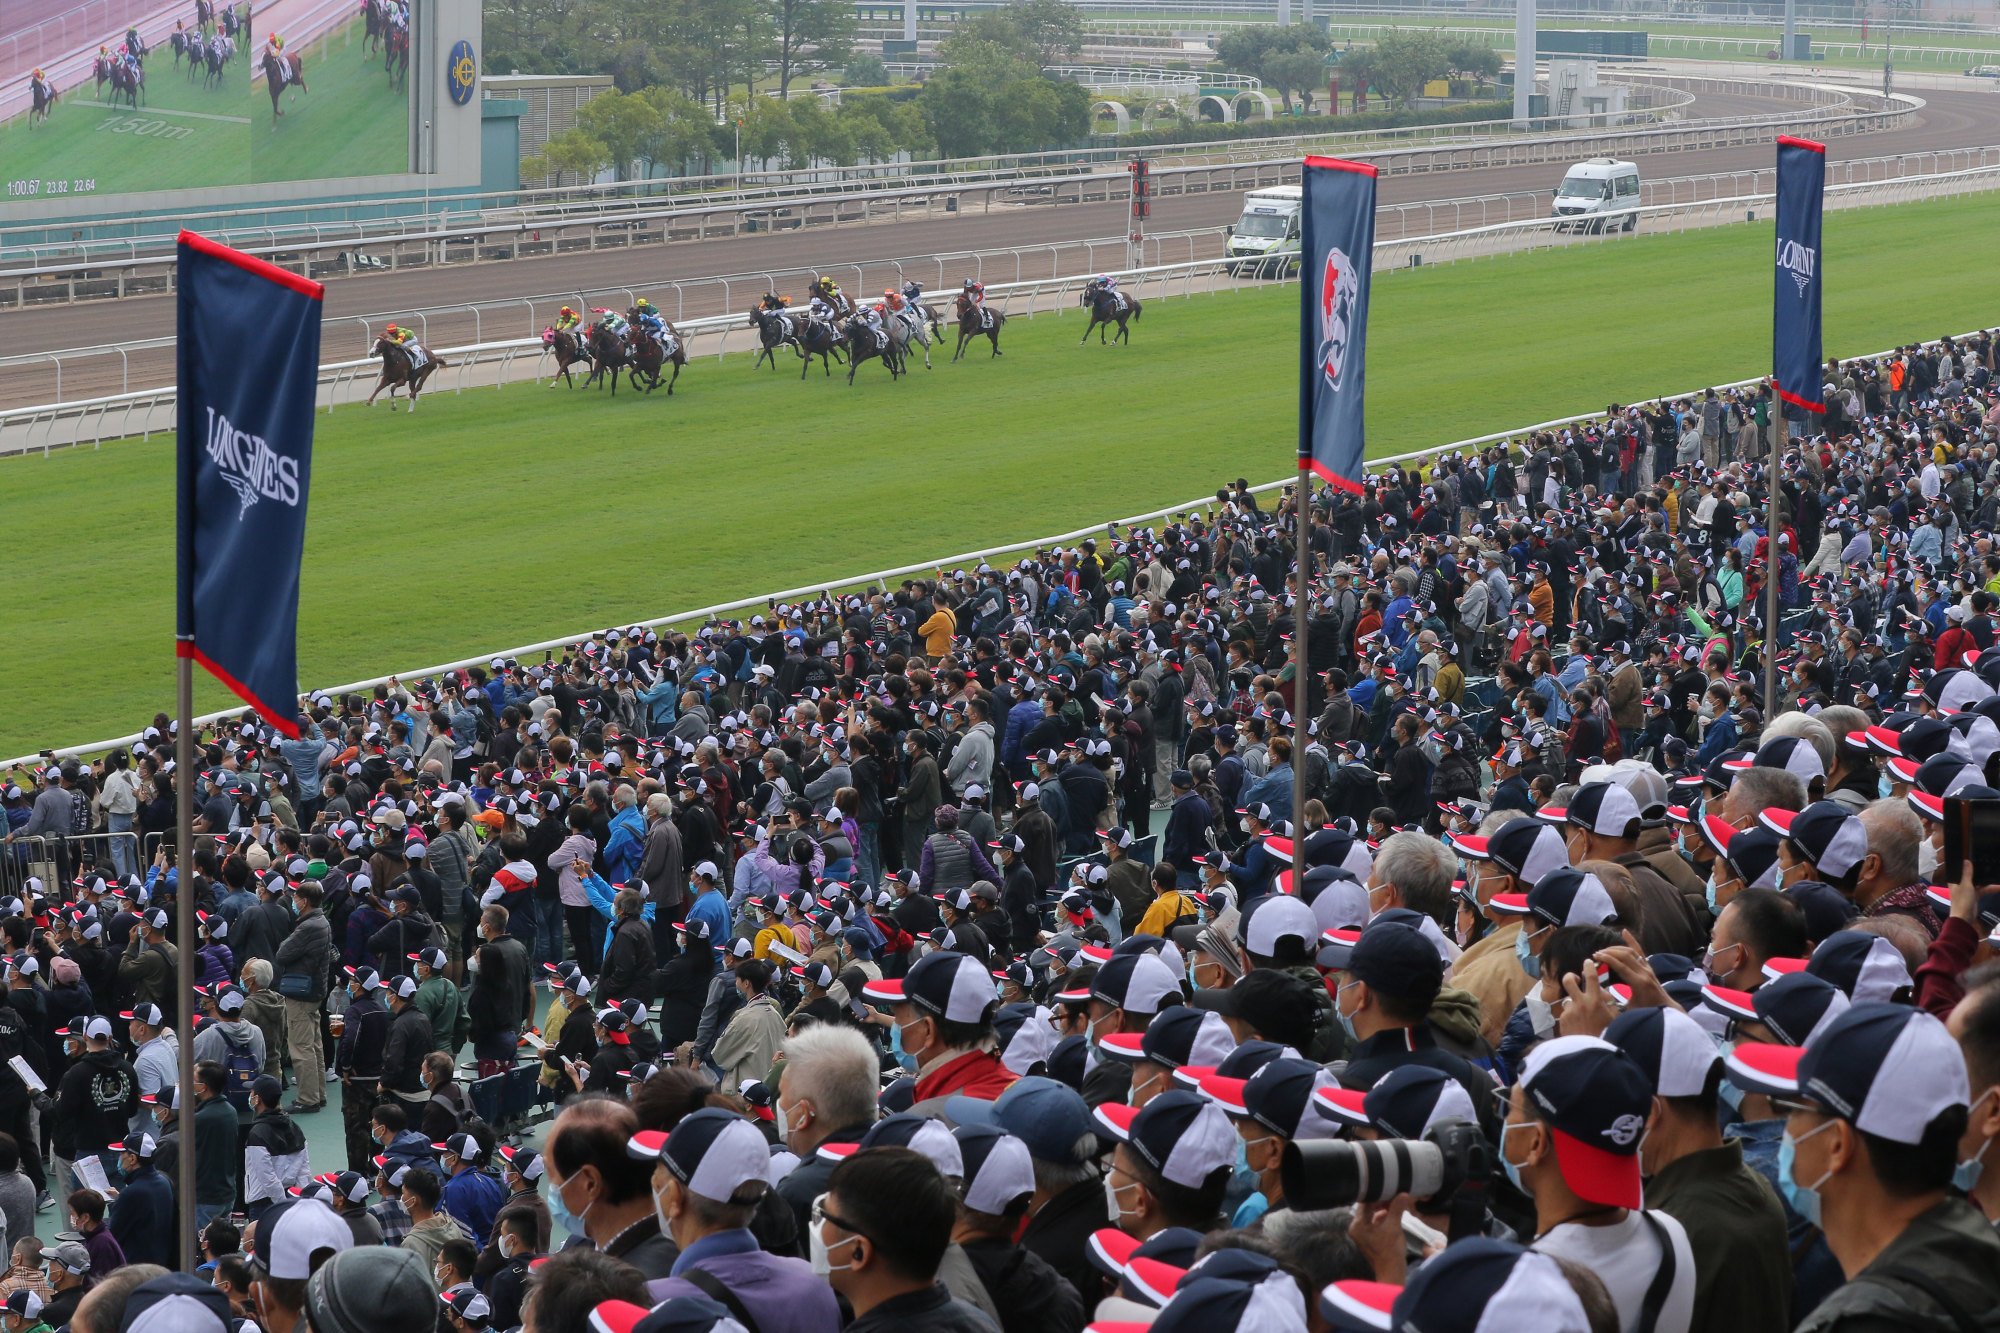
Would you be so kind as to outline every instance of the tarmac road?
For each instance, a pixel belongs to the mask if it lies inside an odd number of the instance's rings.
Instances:
[[[676,280],[815,265],[864,265],[860,283],[842,282],[850,292],[876,292],[894,277],[893,268],[865,266],[896,258],[1053,244],[1121,235],[1126,227],[1125,207],[1119,203],[1053,208],[1025,207],[936,219],[804,233],[749,235],[701,242],[339,278],[327,283],[328,318],[553,294],[536,319],[547,319],[563,295],[604,287],[655,288]],[[71,348],[172,335],[172,298],[159,296],[21,310],[7,316],[16,348]],[[1992,143],[1997,138],[1989,99],[1974,93],[1926,92],[1927,105],[1914,125],[1886,132],[1832,139],[1828,156],[1842,160]],[[1389,204],[1553,188],[1561,172],[1550,164],[1382,178],[1381,202]],[[1642,164],[1649,177],[1684,176],[1770,166],[1769,145],[1649,154]],[[1160,199],[1148,228],[1152,233],[1215,227],[1234,221],[1241,209],[1237,195],[1220,193]],[[71,365],[63,375],[63,398],[115,392],[119,389],[118,357],[89,366]],[[52,374],[17,368],[0,377],[0,407],[52,401]],[[132,353],[130,381],[134,388],[167,382],[173,373],[170,351]],[[1697,104],[1702,117],[1763,113],[1774,104],[1759,99],[1715,97]],[[433,320],[428,341],[437,346],[472,338],[471,322],[459,328]],[[330,331],[323,355],[329,360],[363,356],[367,350]],[[1047,252],[1022,259],[1022,278],[1050,276],[1056,260]],[[1065,272],[1087,262],[1081,249],[1068,252]],[[485,336],[521,336],[528,330],[510,326]],[[685,308],[686,316],[722,313],[718,308]]]

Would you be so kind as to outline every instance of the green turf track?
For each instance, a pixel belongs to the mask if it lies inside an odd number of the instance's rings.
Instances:
[[[65,90],[49,122],[29,128],[26,114],[0,125],[0,180],[39,182],[32,196],[11,190],[0,202],[65,194],[100,196],[311,178],[343,178],[400,173],[408,169],[407,94],[391,87],[379,54],[362,58],[363,21],[356,18],[304,48],[307,91],[286,90],[283,115],[274,128],[269,99],[261,83],[251,86],[251,65],[240,55],[228,66],[226,88],[190,81],[165,44],[148,55],[145,100],[137,110],[109,103],[96,101],[93,84]]]
[[[260,80],[250,104],[249,148],[252,179],[259,182],[307,179],[358,177],[402,173],[409,167],[407,91],[392,87],[379,52],[363,56],[365,22],[358,17],[304,48],[305,91],[288,87],[282,95],[283,116],[273,121],[269,96]]]
[[[1296,287],[1148,302],[1129,348],[1078,347],[1078,312],[1010,323],[999,361],[978,352],[897,385],[871,363],[854,386],[750,368],[747,355],[690,365],[673,400],[528,385],[431,396],[417,414],[348,406],[319,415],[299,645],[303,683],[322,685],[1094,523],[1204,494],[1226,479],[1283,476],[1296,438]],[[1371,453],[1401,451],[1759,372],[1769,364],[1770,227],[1751,225],[1382,275],[1376,281],[1369,376]],[[174,476],[171,444],[155,440],[0,461],[0,532],[63,535],[21,560],[6,604],[11,670],[0,720],[0,756],[130,731],[171,701]],[[1990,238],[1992,197],[1827,215],[1827,350],[1846,355],[1995,322],[2000,275],[1974,258]],[[203,678],[203,712],[229,702]]]

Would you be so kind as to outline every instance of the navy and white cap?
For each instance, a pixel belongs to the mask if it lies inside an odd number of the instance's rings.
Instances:
[[[491,1307],[485,1295],[470,1283],[458,1283],[440,1293],[440,1301],[468,1324],[484,1325],[490,1322]]]
[[[1666,1098],[1698,1097],[1709,1089],[1712,1072],[1721,1058],[1713,1040],[1700,1024],[1677,1008],[1639,1008],[1618,1015],[1605,1030],[1603,1037],[1631,1057],[1651,1081],[1657,1094]]]
[[[1285,1044],[1257,1039],[1241,1043],[1213,1067],[1189,1064],[1174,1071],[1172,1076],[1178,1086],[1199,1092],[1202,1079],[1213,1072],[1234,1078],[1247,1078],[1270,1061],[1280,1058],[1297,1058],[1302,1053]]]
[[[588,1320],[592,1333],[746,1333],[745,1329],[722,1304],[704,1295],[691,1294],[673,1297],[653,1307],[617,1300],[602,1302],[592,1309]]]
[[[1760,1023],[1782,1044],[1802,1047],[1812,1043],[1831,1021],[1852,1007],[1846,994],[1828,980],[1805,972],[1784,975],[1748,993],[1705,984],[1700,992],[1705,1005],[1732,1018]]]
[[[1510,821],[1490,835],[1451,835],[1448,844],[1469,860],[1491,860],[1504,872],[1525,884],[1533,884],[1549,871],[1569,865],[1569,859],[1562,835],[1556,828],[1537,818],[1524,816]]]
[[[862,988],[864,997],[881,1005],[911,1004],[933,1017],[956,1023],[977,1023],[986,1015],[988,1007],[996,1002],[990,970],[968,955],[945,951],[929,954],[913,963],[903,979],[870,981]]]
[[[1607,890],[1595,874],[1565,866],[1545,873],[1526,894],[1495,894],[1490,901],[1491,910],[1500,913],[1533,917],[1529,929],[1537,932],[1547,926],[1599,925],[1617,921],[1617,909]]]
[[[155,1155],[157,1148],[157,1141],[151,1134],[141,1133],[136,1135],[127,1135],[124,1140],[108,1143],[105,1150],[112,1152],[129,1152],[143,1160],[149,1160]]]
[[[13,1315],[28,1320],[35,1320],[46,1307],[42,1298],[31,1288],[23,1287],[11,1292],[0,1306]]]
[[[227,1333],[240,1327],[225,1294],[204,1279],[191,1274],[169,1273],[150,1279],[133,1290],[125,1306],[120,1326],[121,1333]],[[11,1312],[31,1319],[47,1308],[31,1289],[12,1293],[5,1304]],[[34,1309],[28,1311],[20,1300],[24,1295],[33,1301]]]
[[[1548,822],[1576,826],[1598,835],[1614,838],[1633,836],[1642,817],[1637,801],[1624,786],[1608,781],[1584,783],[1578,788],[1565,807],[1546,807],[1537,812],[1539,817]]]
[[[420,962],[438,972],[442,972],[449,962],[445,950],[437,948],[427,948],[406,955],[407,961]]]
[[[1200,1188],[1214,1172],[1233,1166],[1239,1136],[1221,1107],[1200,1094],[1173,1089],[1157,1095],[1140,1108],[1110,1101],[1097,1107],[1092,1115],[1100,1131],[1124,1143],[1143,1161],[1169,1181],[1191,1188]]]
[[[964,1125],[953,1131],[961,1156],[963,1184],[962,1201],[967,1209],[992,1215],[1004,1215],[1016,1201],[1033,1194],[1035,1187],[1033,1160],[1025,1142],[992,1125]]]
[[[1246,951],[1259,957],[1272,957],[1277,953],[1280,942],[1287,938],[1295,938],[1308,950],[1315,947],[1323,929],[1312,907],[1297,897],[1285,894],[1275,894],[1266,897],[1251,907],[1241,926],[1243,944]]]
[[[522,1146],[504,1145],[497,1150],[506,1164],[526,1181],[533,1182],[541,1179],[545,1173],[541,1156],[538,1152]]]
[[[1370,915],[1367,890],[1362,879],[1348,877],[1345,872],[1328,867],[1315,867],[1307,871],[1297,892],[1300,898],[1311,906],[1322,933],[1334,930],[1357,930],[1368,923]],[[1280,875],[1281,888],[1291,876],[1291,871]]]
[[[1027,1001],[1002,1006],[994,1016],[994,1031],[999,1044],[1002,1064],[1018,1076],[1026,1076],[1040,1066],[1045,1067],[1057,1043],[1058,1033],[1051,1010]]]
[[[399,998],[413,998],[419,989],[419,983],[412,977],[405,975],[398,975],[391,978],[385,983],[388,989]]]
[[[1511,1333],[1528,1328],[1538,1333],[1588,1333],[1592,1326],[1581,1300],[1556,1259],[1510,1242],[1475,1236],[1452,1244],[1412,1273],[1406,1286],[1351,1279],[1334,1283],[1321,1292],[1319,1311],[1333,1328],[1348,1333],[1372,1333],[1376,1330],[1408,1330],[1426,1333]]]
[[[1314,1097],[1321,1090],[1337,1086],[1337,1081],[1323,1066],[1306,1059],[1280,1058],[1271,1061],[1246,1078],[1231,1078],[1218,1073],[1203,1077],[1199,1088],[1233,1119],[1248,1119],[1287,1139],[1317,1139],[1333,1137],[1338,1129],[1315,1110]]]
[[[118,1016],[122,1019],[137,1021],[156,1028],[166,1023],[166,1015],[157,1005],[149,1003],[135,1004],[133,1009],[121,1012]]]
[[[1146,1060],[1172,1071],[1186,1065],[1216,1066],[1236,1048],[1236,1041],[1222,1015],[1189,1005],[1170,1007],[1153,1019],[1141,1033],[1112,1033],[1100,1039],[1099,1048],[1102,1057],[1127,1061]]]
[[[1805,738],[1787,736],[1766,741],[1751,757],[1726,760],[1722,767],[1735,771],[1743,771],[1754,767],[1773,768],[1791,773],[1807,784],[1822,781],[1827,774],[1816,748]]]
[[[449,1136],[442,1142],[435,1142],[430,1145],[433,1151],[439,1153],[441,1157],[445,1155],[455,1156],[463,1161],[478,1161],[482,1155],[479,1140],[468,1132]]]
[[[1248,1282],[1190,1273],[1150,1324],[1153,1333],[1304,1333],[1307,1327],[1304,1300],[1296,1282],[1288,1277],[1281,1281]],[[1107,1321],[1087,1325],[1088,1333],[1127,1333],[1128,1326]]]
[[[1777,852],[1782,836],[1762,825],[1740,830],[1715,815],[1704,815],[1697,823],[1706,843],[1732,867],[1745,888],[1756,887],[1775,888],[1781,871],[1777,863]]]
[[[1447,1122],[1478,1123],[1478,1113],[1465,1086],[1440,1069],[1406,1063],[1388,1070],[1366,1091],[1333,1085],[1314,1090],[1314,1109],[1343,1127],[1368,1126],[1390,1139],[1419,1139],[1436,1127]]]
[[[1892,1000],[1914,984],[1905,959],[1893,943],[1885,937],[1856,930],[1841,930],[1823,940],[1803,964],[1791,959],[1772,959],[1765,966],[1766,975],[1774,976],[1800,970],[1825,978],[1846,993],[1857,1004]]]
[[[1768,808],[1758,814],[1760,823],[1785,837],[1797,854],[1817,868],[1819,879],[1838,879],[1857,867],[1867,854],[1867,834],[1858,816],[1839,802],[1818,801],[1797,812]]]
[[[1099,967],[1086,991],[1063,991],[1063,999],[1073,1000],[1079,996],[1106,1004],[1131,1014],[1152,1015],[1179,1004],[1182,998],[1180,979],[1171,967],[1157,955],[1149,952],[1136,952],[1115,955]]]
[[[314,1178],[332,1190],[334,1194],[352,1203],[360,1203],[366,1200],[371,1189],[369,1177],[349,1169],[338,1172],[325,1174]]]
[[[1740,1042],[1729,1060],[1730,1078],[1750,1091],[1806,1099],[1861,1131],[1907,1145],[1919,1144],[1931,1123],[1946,1110],[1969,1104],[1969,1082],[1962,1052],[1941,1021],[1926,1012],[1903,1005],[1872,1003],[1856,1005],[1830,1023],[1808,1047]]]
[[[1303,844],[1305,868],[1309,871],[1315,868],[1329,867],[1343,869],[1356,880],[1364,882],[1372,872],[1374,860],[1365,839],[1346,829],[1334,827],[1318,829],[1307,836]]]
[[[964,1169],[961,1151],[950,1126],[942,1120],[905,1111],[890,1115],[872,1125],[859,1141],[851,1144],[821,1144],[817,1154],[824,1160],[842,1160],[864,1150],[889,1147],[909,1149],[929,1159],[941,1174],[949,1178],[963,1177]]]
[[[762,1133],[748,1120],[728,1109],[712,1107],[698,1110],[683,1118],[670,1133],[643,1131],[629,1139],[626,1152],[635,1159],[659,1161],[692,1195],[727,1204],[746,1183],[769,1184],[770,1148]]]
[[[1586,1202],[1630,1209],[1642,1207],[1639,1145],[1653,1098],[1653,1089],[1639,1064],[1613,1044],[1596,1037],[1562,1035],[1537,1045],[1524,1060],[1519,1085],[1553,1130],[1556,1161],[1566,1187]]]
[[[260,1215],[253,1240],[252,1257],[272,1278],[304,1280],[314,1275],[316,1257],[323,1252],[340,1253],[354,1246],[353,1233],[346,1222],[325,1203],[315,1199],[284,1200]]]

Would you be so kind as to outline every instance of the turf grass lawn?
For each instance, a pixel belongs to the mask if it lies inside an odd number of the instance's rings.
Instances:
[[[269,95],[261,79],[251,91],[249,141],[250,180],[259,182],[360,177],[401,173],[409,170],[408,89],[391,85],[380,50],[364,54],[365,21],[358,16],[303,48],[304,90],[288,86],[281,95],[282,116],[273,120]]]
[[[301,684],[309,689],[1102,522],[1199,496],[1240,475],[1261,483],[1287,474],[1295,443],[1297,287],[1257,287],[1188,299],[1149,299],[1128,347],[1078,346],[1080,311],[1010,321],[997,361],[981,345],[894,385],[878,363],[865,364],[855,384],[751,367],[749,354],[690,363],[673,398],[526,384],[430,395],[418,414],[348,406],[318,416],[300,627]],[[1370,454],[1384,455],[1760,373],[1769,365],[1769,222],[1377,275],[1371,329]],[[0,712],[0,756],[128,733],[172,702],[174,465],[170,442],[160,438],[0,461],[0,532],[73,535],[18,562],[5,613],[13,663]],[[1990,238],[1992,194],[1937,203],[1828,213],[1826,350],[1843,356],[1995,323],[2000,273],[1970,260]],[[230,706],[231,698],[198,671],[200,712]]]

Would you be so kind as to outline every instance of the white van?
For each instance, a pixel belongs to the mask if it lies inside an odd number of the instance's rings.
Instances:
[[[1641,191],[1640,173],[1635,163],[1607,158],[1599,158],[1578,163],[1570,167],[1554,194],[1552,216],[1559,219],[1577,218],[1583,230],[1596,232],[1615,227],[1630,232],[1636,227]]]
[[[1252,191],[1245,196],[1242,215],[1228,230],[1226,257],[1233,261],[1228,268],[1235,274],[1249,273],[1259,276],[1277,276],[1296,267],[1301,245],[1302,186],[1293,184]]]

